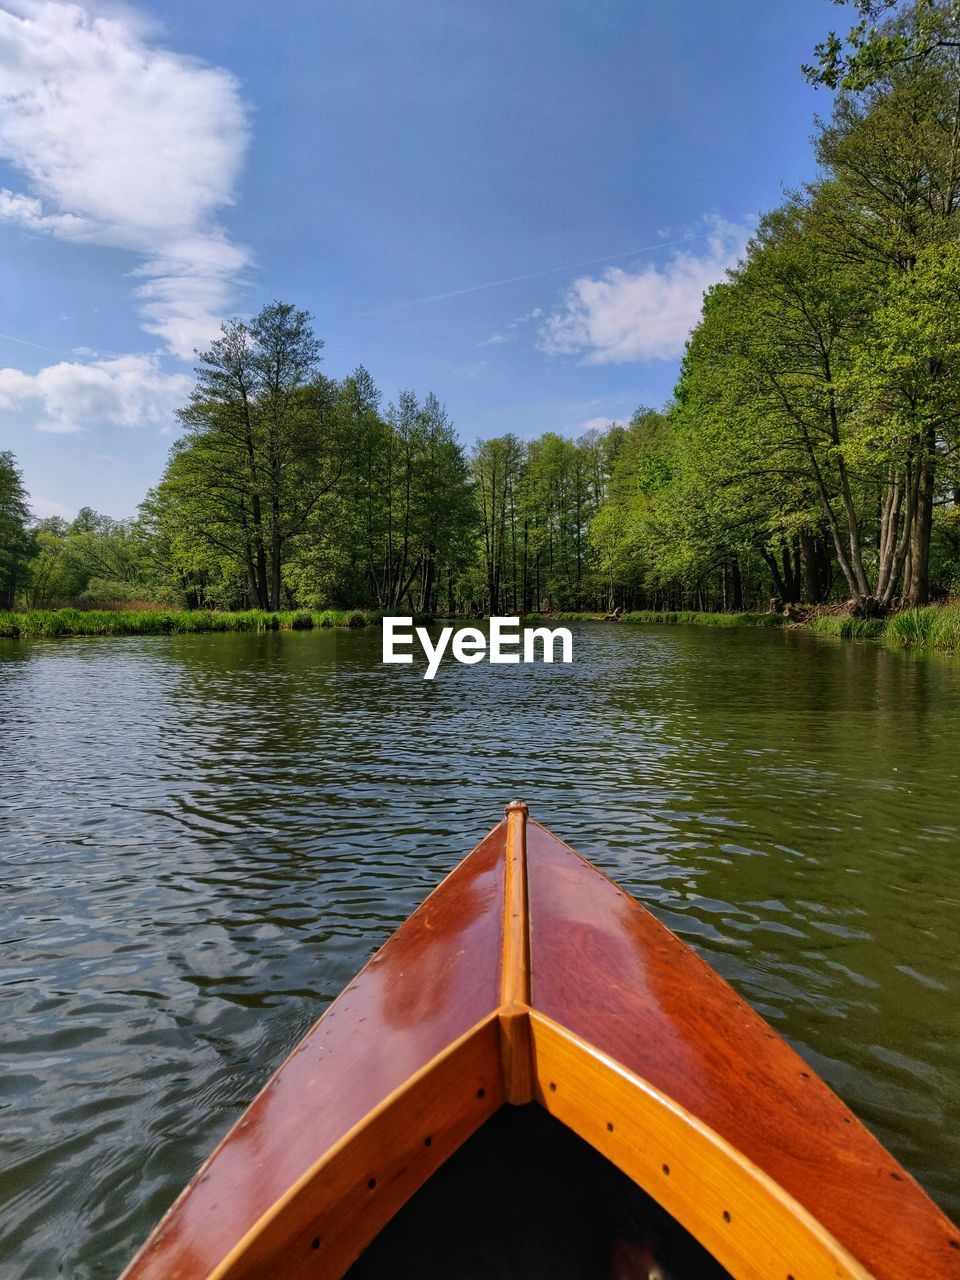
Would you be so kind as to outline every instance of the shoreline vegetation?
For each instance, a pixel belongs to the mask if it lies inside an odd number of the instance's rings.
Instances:
[[[943,0],[914,0],[890,15],[890,0],[858,0],[861,19],[845,40],[831,33],[804,74],[838,93],[813,133],[816,177],[761,216],[737,261],[706,293],[668,405],[638,408],[626,423],[590,418],[577,438],[561,433],[572,409],[534,439],[519,408],[515,431],[465,444],[439,397],[403,389],[388,404],[367,368],[327,374],[310,312],[278,299],[248,319],[230,318],[197,358],[192,389],[173,416],[179,427],[162,473],[131,518],[117,519],[84,505],[74,518],[35,515],[14,454],[0,450],[0,607],[45,621],[23,623],[26,634],[124,626],[106,610],[142,605],[170,611],[165,622],[137,617],[130,630],[197,630],[196,615],[219,619],[215,630],[310,625],[333,604],[359,615],[499,616],[607,614],[660,620],[784,616],[816,630],[956,650],[956,609],[926,606],[960,599],[960,64],[960,8]],[[103,611],[102,621],[68,619],[64,606]]]
[[[354,629],[381,624],[382,612],[369,610],[294,610],[286,611],[242,610],[237,611],[158,609],[149,607],[124,609],[81,609],[69,608],[20,612],[0,611],[0,638],[51,638],[77,636],[114,636],[233,632],[260,632],[277,630]],[[418,624],[433,620],[427,615],[417,615]]]
[[[151,635],[325,629],[355,629],[382,625],[383,610],[343,610],[239,611],[139,609],[69,609],[35,610],[20,613],[0,611],[0,639]],[[703,612],[676,610],[639,610],[612,617],[588,612],[565,611],[521,614],[522,623],[554,625],[568,622],[794,629],[842,639],[877,640],[891,646],[960,654],[960,601],[903,610],[883,618],[859,618],[846,611],[813,613],[808,616],[791,612]],[[430,614],[412,614],[415,625],[430,625],[436,619]]]

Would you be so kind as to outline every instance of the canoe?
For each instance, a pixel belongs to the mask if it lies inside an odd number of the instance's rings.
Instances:
[[[777,1280],[960,1278],[960,1233],[907,1173],[806,1064],[717,974],[635,900],[514,803],[497,825],[395,933],[306,1035],[170,1209],[124,1274],[125,1280],[251,1280],[309,1277],[576,1277]]]

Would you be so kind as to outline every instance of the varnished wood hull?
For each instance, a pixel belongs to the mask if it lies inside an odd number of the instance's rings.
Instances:
[[[125,1280],[258,1280],[271,1276],[338,1278],[431,1175],[504,1104],[537,1103],[612,1162],[690,1232],[733,1276],[747,1280],[902,1280],[903,1275],[960,1279],[960,1236],[950,1222],[806,1064],[695,954],[612,882],[513,804],[505,818],[390,939],[293,1052],[172,1208],[125,1273]]]

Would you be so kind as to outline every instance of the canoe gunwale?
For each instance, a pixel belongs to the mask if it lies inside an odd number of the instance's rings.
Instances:
[[[391,1093],[341,1137],[264,1213],[205,1280],[238,1280],[247,1276],[316,1274],[321,1256],[325,1274],[340,1276],[410,1197],[505,1101],[499,1086],[498,1016],[496,1012],[477,1023]],[[364,1207],[329,1232],[322,1227],[343,1209],[339,1202],[328,1208],[304,1203],[312,1193],[327,1191],[345,1198],[359,1192]],[[383,1180],[378,1152],[389,1150],[392,1163],[401,1162],[400,1172],[391,1180]],[[462,1078],[465,1065],[481,1071],[482,1084],[457,1091],[455,1081]],[[443,1127],[453,1134],[441,1132],[439,1110],[458,1094],[454,1125],[447,1120]],[[419,1093],[431,1102],[421,1124],[410,1126]],[[288,1245],[292,1235],[310,1241],[310,1251],[291,1256]],[[391,1137],[392,1129],[408,1129],[406,1148]],[[314,1250],[312,1240],[321,1240]]]
[[[832,1280],[871,1280],[872,1275],[801,1204],[721,1136],[657,1088],[550,1017],[516,1001],[496,1010],[440,1053],[350,1129],[248,1231],[205,1280],[238,1280],[269,1274],[280,1258],[269,1237],[276,1233],[287,1276],[300,1274],[289,1250],[291,1237],[307,1238],[334,1211],[298,1205],[328,1181],[334,1188],[362,1190],[364,1181],[356,1153],[380,1144],[380,1132],[402,1111],[408,1128],[410,1099],[435,1082],[445,1066],[459,1061],[468,1047],[486,1038],[491,1082],[499,1069],[490,1031],[499,1031],[500,1053],[507,1035],[514,1046],[522,1036],[531,1070],[528,1092],[509,1099],[491,1083],[469,1126],[459,1129],[453,1145],[436,1141],[436,1118],[426,1118],[409,1144],[409,1153],[423,1156],[419,1129],[431,1130],[431,1159],[407,1163],[402,1176],[365,1211],[362,1227],[355,1214],[346,1233],[322,1239],[324,1275],[340,1276],[440,1164],[506,1101],[518,1106],[536,1102],[611,1162],[653,1198],[739,1280],[828,1277]],[[707,1159],[722,1172],[714,1182],[705,1181],[701,1170]],[[659,1155],[650,1150],[650,1133],[665,1130]],[[317,1256],[307,1256],[316,1275]],[[434,1100],[450,1097],[441,1087]],[[768,1241],[770,1249],[758,1249],[758,1240]],[[783,1264],[783,1251],[796,1261]],[[685,1162],[677,1154],[690,1149]]]
[[[547,1015],[531,1009],[529,1019],[536,1084],[534,1100],[627,1175],[700,1242],[738,1280],[830,1277],[839,1280],[871,1280],[872,1276],[808,1210],[733,1145],[666,1094]],[[712,1166],[713,1181],[704,1176],[704,1168]],[[660,1150],[652,1150],[655,1134]]]

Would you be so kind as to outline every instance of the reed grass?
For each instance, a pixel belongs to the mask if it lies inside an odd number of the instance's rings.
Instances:
[[[880,637],[889,624],[889,620],[881,619],[857,618],[844,614],[831,614],[813,618],[803,624],[810,630],[817,634],[834,636],[846,639],[874,639]]]
[[[919,647],[953,653],[960,653],[960,602],[955,601],[944,605],[932,605],[921,608],[905,610],[892,616],[885,625],[883,636],[885,642],[898,647]]]
[[[354,628],[381,624],[381,612],[364,610],[341,610],[272,612],[257,610],[236,611],[178,610],[31,610],[19,613],[0,611],[0,638],[37,637],[176,634],[203,632],[260,632],[283,629]]]
[[[787,621],[782,614],[770,613],[712,613],[689,611],[661,611],[645,610],[631,612],[620,615],[618,622],[664,625],[692,625],[722,627],[780,627]],[[553,612],[548,615],[536,613],[525,615],[524,621],[563,622],[597,620],[601,615],[579,612]]]
[[[340,628],[351,629],[381,625],[383,612],[370,610],[222,611],[200,610],[128,610],[64,608],[56,610],[0,611],[0,638],[145,635],[212,632],[254,632]],[[960,600],[946,604],[904,610],[885,619],[863,619],[844,614],[829,614],[793,624],[784,615],[773,613],[701,613],[690,611],[636,611],[621,615],[619,621],[632,624],[687,625],[718,627],[803,627],[818,635],[849,639],[878,639],[894,647],[927,649],[960,654]],[[579,612],[558,612],[547,615],[532,613],[524,616],[524,622],[554,624],[598,619],[598,615]],[[415,625],[428,625],[434,620],[430,615],[414,614]]]
[[[853,617],[845,613],[829,614],[811,618],[804,622],[795,622],[778,613],[701,613],[690,611],[636,611],[620,615],[619,622],[664,625],[690,625],[720,627],[779,627],[804,628],[818,635],[860,640],[880,640],[895,647],[932,649],[943,652],[960,653],[960,600],[944,604],[930,605],[923,608],[903,610],[884,619]],[[541,621],[556,623],[599,619],[597,614],[558,612],[547,615],[535,614],[526,615],[526,622]]]

